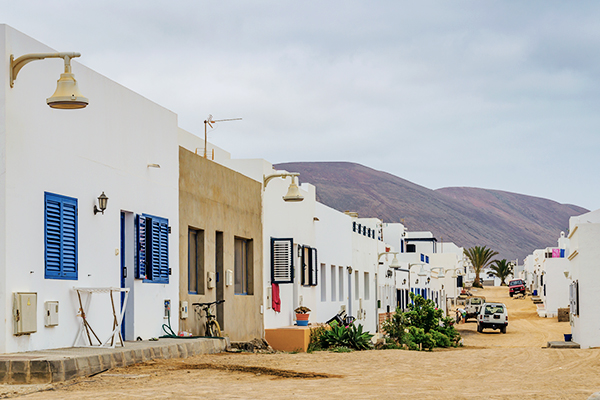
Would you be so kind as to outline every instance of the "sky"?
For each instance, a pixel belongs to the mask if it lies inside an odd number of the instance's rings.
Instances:
[[[210,113],[214,119],[244,118],[219,124],[209,134],[209,140],[238,158],[263,158],[273,163],[300,161],[350,161],[390,173],[432,189],[451,186],[482,187],[542,197],[595,210],[600,207],[600,2],[522,1],[327,1],[229,1],[185,0],[169,2],[152,0],[58,1],[0,1],[0,21],[60,51],[80,51],[79,62],[178,114],[179,127],[203,137],[204,121]],[[79,82],[83,95],[86,83]]]

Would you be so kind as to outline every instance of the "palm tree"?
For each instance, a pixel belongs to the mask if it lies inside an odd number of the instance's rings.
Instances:
[[[513,274],[514,263],[509,262],[505,259],[501,260],[496,260],[492,261],[492,266],[490,267],[494,275],[501,279],[501,285],[506,285],[505,281],[507,277]]]
[[[482,287],[479,275],[482,269],[491,263],[492,258],[498,254],[498,252],[494,251],[486,246],[476,246],[464,250],[464,254],[470,261],[476,274],[473,286],[478,287]]]

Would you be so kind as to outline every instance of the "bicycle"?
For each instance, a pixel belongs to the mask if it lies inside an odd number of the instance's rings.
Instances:
[[[198,319],[202,318],[202,311],[204,311],[206,316],[205,331],[205,337],[221,337],[221,330],[219,325],[216,319],[216,315],[211,312],[211,306],[213,305],[220,304],[225,302],[225,300],[217,300],[217,301],[206,303],[192,303]]]

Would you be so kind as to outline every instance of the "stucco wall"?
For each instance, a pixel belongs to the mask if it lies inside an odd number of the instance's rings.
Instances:
[[[246,340],[263,336],[263,326],[261,313],[263,286],[263,250],[261,211],[261,184],[243,175],[180,147],[179,151],[180,175],[179,180],[180,236],[180,300],[189,302],[189,318],[180,320],[181,329],[189,331],[196,335],[202,334],[204,320],[198,321],[194,313],[192,302],[209,302],[217,299],[217,287],[208,290],[205,277],[204,281],[204,294],[188,294],[188,231],[190,227],[204,231],[204,277],[208,271],[216,272],[216,232],[223,232],[224,271],[229,270],[234,271],[234,238],[239,237],[253,240],[253,295],[235,295],[233,286],[222,285],[225,302],[219,309],[223,323],[223,333],[235,341]],[[224,277],[220,276],[217,284],[221,284]]]
[[[573,225],[570,226],[572,234],[570,245],[571,255],[577,250],[577,255],[571,258],[571,272],[572,280],[579,282],[579,316],[572,316],[572,326],[573,340],[578,343],[584,348],[600,346],[600,246],[600,223],[584,223],[578,224],[578,229],[574,232]]]
[[[2,99],[6,139],[2,147],[6,154],[6,171],[0,179],[6,180],[4,196],[6,210],[4,251],[5,273],[1,276],[6,289],[0,300],[5,319],[4,330],[5,340],[0,343],[0,351],[22,351],[71,346],[80,322],[74,287],[120,287],[120,211],[150,214],[167,218],[174,232],[178,232],[178,188],[177,119],[175,114],[73,60],[72,68],[83,95],[89,98],[90,106],[81,110],[53,110],[46,105],[46,98],[52,95],[64,64],[60,58],[31,62],[20,72],[13,88],[5,88]],[[78,199],[78,280],[44,279],[44,191],[72,197]],[[128,283],[133,291],[127,307],[143,311],[127,314],[126,318],[132,318],[127,336],[147,338],[160,335],[163,322],[163,299],[177,300],[179,286],[177,274],[170,275],[170,284],[155,284],[133,279],[133,265],[129,264]],[[37,322],[38,332],[18,337],[12,335],[12,292],[38,292]],[[3,24],[0,42],[7,43],[1,55],[3,68],[8,65],[10,53],[17,57],[27,53],[56,51]],[[96,295],[89,313],[90,322],[99,335],[107,335],[112,329],[112,311],[107,295]],[[59,326],[44,328],[43,308],[44,301],[59,301]],[[169,235],[169,266],[178,266],[178,235]],[[108,207],[104,214],[93,215],[93,207],[103,190],[109,198]],[[148,168],[149,163],[159,164],[161,168]],[[80,49],[60,49],[74,52]]]

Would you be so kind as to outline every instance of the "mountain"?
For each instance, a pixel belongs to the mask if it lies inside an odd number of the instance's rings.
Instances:
[[[386,222],[403,222],[410,231],[431,231],[439,241],[450,241],[462,247],[485,245],[499,252],[499,258],[522,260],[535,249],[555,246],[561,231],[567,231],[569,217],[589,212],[584,208],[567,204],[561,204],[551,200],[496,190],[460,187],[451,187],[432,190],[388,173],[372,169],[359,164],[346,162],[292,162],[277,164],[275,168],[300,173],[300,181],[312,183],[317,189],[317,201],[340,211],[350,210],[358,212],[360,217],[377,217]]]

